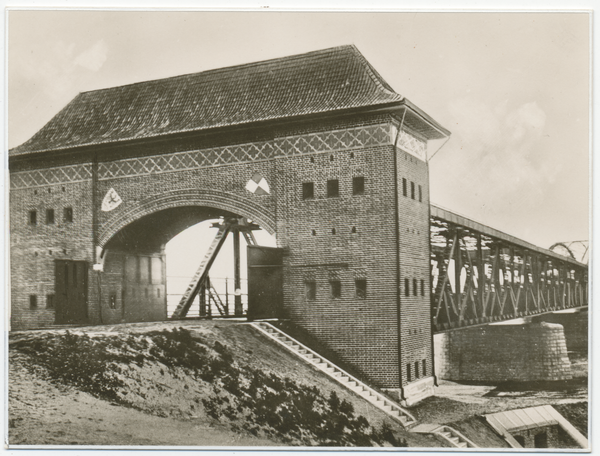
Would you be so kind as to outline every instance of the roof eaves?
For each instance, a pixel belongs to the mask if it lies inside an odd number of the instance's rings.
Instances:
[[[416,114],[420,117],[433,128],[439,132],[443,137],[447,137],[451,135],[451,132],[442,126],[430,116],[421,109],[411,102],[407,98],[403,98],[403,103],[408,107]]]
[[[292,117],[276,117],[235,124],[222,125],[198,129],[187,129],[151,136],[122,138],[117,140],[98,141],[52,148],[27,150],[15,153],[16,150],[22,148],[26,143],[9,150],[9,158],[14,158],[46,153],[63,151],[65,152],[82,148],[97,146],[113,146],[118,144],[127,143],[138,141],[157,140],[162,140],[179,135],[192,134],[196,133],[203,134],[228,129],[250,128],[255,125],[262,124],[266,124],[270,122],[296,122],[309,117],[313,117],[345,115],[366,111],[378,111],[385,109],[393,108],[400,105],[401,101],[389,101],[378,104],[374,104],[319,112],[313,112]]]

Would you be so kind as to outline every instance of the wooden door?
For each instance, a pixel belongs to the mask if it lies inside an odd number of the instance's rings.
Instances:
[[[278,318],[280,315],[283,303],[283,293],[282,289],[283,273],[283,249],[249,245],[247,249],[248,279],[248,320]]]
[[[87,323],[87,296],[88,264],[84,261],[62,260],[55,260],[55,322],[59,324]]]

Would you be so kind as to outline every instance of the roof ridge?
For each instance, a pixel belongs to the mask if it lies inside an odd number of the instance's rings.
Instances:
[[[254,67],[278,65],[284,62],[290,62],[309,57],[322,56],[346,49],[352,51],[370,66],[364,57],[353,44],[349,44],[311,51],[303,53],[251,62],[206,70],[161,78],[147,80],[97,89],[95,89],[79,92],[83,94],[119,89],[132,86],[164,82],[170,80],[184,79],[199,75],[210,76],[221,74]],[[376,84],[381,85],[376,79],[373,80]],[[375,71],[372,67],[369,71]],[[390,90],[394,93],[391,87]]]
[[[405,98],[396,92],[370,63],[354,44],[348,46],[352,51],[360,60],[367,70],[372,79],[379,88],[388,92],[391,94],[398,95],[402,98]]]

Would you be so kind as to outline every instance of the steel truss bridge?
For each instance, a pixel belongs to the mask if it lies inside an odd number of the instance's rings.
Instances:
[[[466,326],[489,323],[561,310],[586,307],[588,303],[588,269],[587,265],[526,242],[441,208],[431,205],[431,244],[432,316],[434,332],[440,332]]]

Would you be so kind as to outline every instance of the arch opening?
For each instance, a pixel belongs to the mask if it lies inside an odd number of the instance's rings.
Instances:
[[[238,317],[241,311],[245,316],[248,308],[248,287],[246,249],[247,243],[276,248],[276,237],[244,217],[229,211],[205,206],[180,206],[159,210],[143,216],[131,222],[115,233],[105,244],[103,254],[104,272],[99,290],[102,315],[101,319],[105,323],[165,320],[173,316],[181,298],[200,265],[204,262],[219,229],[213,226],[227,221],[236,220],[254,227],[251,236],[236,234],[241,228],[226,235],[207,272],[209,281],[204,280],[202,287],[184,316],[188,317],[233,316],[233,310]],[[239,253],[239,266],[236,273],[234,243]],[[234,236],[238,236],[239,242],[234,242]]]

